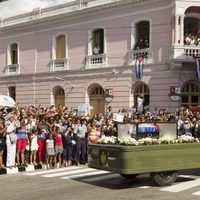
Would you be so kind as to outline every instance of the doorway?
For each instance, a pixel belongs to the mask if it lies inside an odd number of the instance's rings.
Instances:
[[[92,109],[90,115],[93,116],[99,113],[102,113],[103,116],[105,112],[105,106],[104,91],[102,87],[101,86],[97,86],[93,88],[90,93],[90,105],[94,107],[93,111]]]

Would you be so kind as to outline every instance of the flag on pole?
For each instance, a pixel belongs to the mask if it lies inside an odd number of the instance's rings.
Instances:
[[[144,59],[143,55],[139,54],[140,55],[137,55],[135,63],[136,63],[136,77],[139,79],[141,79],[143,75],[143,69]]]
[[[197,67],[197,71],[198,79],[200,79],[200,56],[194,56],[195,62],[196,60]]]

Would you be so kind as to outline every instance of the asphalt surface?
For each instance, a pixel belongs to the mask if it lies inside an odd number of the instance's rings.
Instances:
[[[68,200],[113,200],[144,200],[148,199],[157,200],[175,200],[179,199],[183,200],[200,199],[200,169],[183,171],[178,172],[180,175],[172,187],[160,187],[156,186],[148,174],[139,175],[136,179],[130,180],[122,177],[118,174],[91,169],[83,165],[64,168],[59,168],[51,170],[36,170],[32,172],[22,172],[15,174],[0,175],[0,200]]]

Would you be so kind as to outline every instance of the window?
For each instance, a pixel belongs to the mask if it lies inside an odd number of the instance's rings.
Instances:
[[[19,58],[19,47],[17,43],[13,43],[9,45],[7,49],[7,64],[6,69],[5,71],[7,75],[15,75],[20,73]]]
[[[189,18],[185,18],[184,23],[184,34],[191,34],[195,36],[195,34],[196,36],[198,32],[198,28],[200,27],[200,20],[196,19],[197,18],[187,17]]]
[[[103,54],[104,52],[104,29],[97,29],[93,31],[92,34],[92,42],[93,40],[92,45],[93,54]],[[95,52],[94,50],[95,48],[99,48],[99,50],[96,50],[99,52]]]
[[[135,32],[134,30],[135,34],[134,36],[135,40],[134,47],[132,48],[137,49],[142,49],[149,48],[150,44],[149,42],[150,38],[150,25],[149,21],[143,21],[136,23],[135,28]]]
[[[55,37],[54,36],[52,43],[53,41],[52,50],[52,58],[49,63],[50,71],[64,71],[68,69],[68,65],[67,50],[67,46],[66,41],[67,43],[66,36],[67,35],[59,35]]]
[[[56,86],[54,89],[54,98],[55,106],[57,107],[59,105],[64,106],[65,104],[65,93],[63,88],[59,86]]]
[[[91,94],[91,96],[103,96],[104,95],[104,91],[102,87],[97,87],[94,89],[93,90]]]
[[[105,30],[103,29],[96,29],[90,31],[88,36],[88,56],[86,56],[86,63],[85,67],[88,68],[95,68],[106,67],[107,65],[107,55],[105,54],[106,50],[105,35]]]
[[[145,83],[141,83],[139,84],[135,87],[134,94],[134,105],[137,105],[137,97],[141,94],[145,95],[144,96],[144,106],[150,105],[149,104],[149,89],[148,87]]]
[[[14,86],[12,86],[8,88],[9,94],[9,96],[13,98],[14,101],[16,101],[16,87]]]
[[[10,47],[10,64],[14,65],[12,64],[18,64],[18,44],[14,43],[15,44],[11,44]]]
[[[54,96],[65,96],[65,93],[62,87],[58,86],[54,89]]]
[[[65,35],[59,35],[61,36],[57,36],[56,39],[56,59],[61,59],[66,58],[66,39]]]
[[[182,89],[182,105],[188,107],[192,106],[196,106],[200,104],[200,88],[197,84],[190,82],[186,84],[185,84]]]

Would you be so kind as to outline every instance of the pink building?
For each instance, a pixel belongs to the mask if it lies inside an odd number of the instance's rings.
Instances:
[[[36,8],[31,12],[7,18],[0,18],[0,93],[12,96],[18,102],[23,106],[32,104],[36,105],[40,104],[45,106],[62,104],[68,106],[76,106],[82,103],[89,103],[95,107],[95,112],[104,112],[108,106],[112,106],[114,111],[123,108],[128,108],[136,105],[136,98],[142,93],[145,99],[145,104],[151,111],[156,107],[160,109],[165,108],[172,112],[182,105],[191,106],[200,104],[200,80],[197,73],[197,67],[193,56],[200,56],[200,0],[179,0],[79,0],[72,3],[68,3],[42,9]],[[143,61],[143,74],[137,75],[135,61],[140,57]]]

